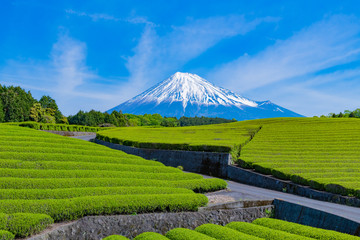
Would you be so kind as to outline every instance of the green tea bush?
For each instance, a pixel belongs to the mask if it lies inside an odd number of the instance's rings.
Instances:
[[[125,237],[120,235],[112,235],[107,237],[106,237],[102,240],[127,240],[129,239]]]
[[[50,216],[43,214],[18,213],[6,214],[0,213],[0,230],[4,230],[8,231],[12,233],[17,237],[26,237],[32,234],[37,233],[43,230],[55,221]]]
[[[0,200],[0,212],[15,213],[21,212],[46,214],[50,216],[56,221],[74,220],[89,215],[127,214],[153,212],[168,211],[172,212],[187,211],[195,211],[199,208],[197,207],[206,205],[208,201],[207,197],[201,194],[168,194],[160,195],[156,194],[152,195],[122,195],[100,196],[82,197],[67,199],[26,200]]]
[[[30,178],[124,178],[147,179],[151,179],[172,181],[183,180],[200,179],[204,179],[201,175],[190,173],[158,173],[136,172],[112,171],[83,170],[52,170],[22,169],[18,169],[0,168],[0,178],[5,177]]]
[[[43,214],[37,214],[19,213],[16,213],[8,215],[7,230],[15,234],[16,237],[26,237],[36,233],[38,233],[47,228],[50,224],[54,223],[54,221],[50,216]]]
[[[0,240],[11,240],[15,239],[15,235],[8,231],[2,230],[0,230]]]
[[[136,240],[168,240],[170,239],[158,233],[150,232],[145,232],[141,234],[140,234],[133,239]]]
[[[200,240],[215,240],[215,238],[213,238],[204,234],[188,229],[182,228],[176,228],[167,232],[166,235],[167,238],[173,240],[195,240],[193,239]]]
[[[243,233],[240,232],[232,229],[217,225],[213,224],[205,224],[196,228],[195,231],[196,231],[214,238],[220,240],[259,240],[262,238],[260,238]]]
[[[269,240],[286,240],[290,239],[297,240],[310,240],[313,238],[303,237],[305,236],[300,236],[277,230],[250,223],[242,222],[232,222],[228,224],[227,223],[226,227],[236,230],[240,232],[244,233],[261,238]]]
[[[150,186],[173,187],[190,189],[196,192],[204,192],[215,191],[226,187],[226,181],[219,179],[198,179],[188,180],[170,181],[147,179],[112,178],[57,178],[40,179],[30,178],[0,178],[0,189],[46,189],[69,188],[96,187],[117,187],[124,186],[122,187]]]
[[[26,200],[47,199],[65,199],[77,197],[90,196],[112,195],[116,195],[157,194],[190,194],[194,192],[188,189],[164,187],[160,186],[156,187],[152,186],[148,187],[141,186],[133,187],[123,186],[125,187],[97,187],[75,188],[69,188],[47,189],[0,189],[0,199],[22,199]],[[1,213],[0,216],[0,230],[2,225],[1,220]]]
[[[298,235],[316,239],[323,240],[350,240],[352,239],[357,240],[360,238],[343,233],[335,232],[337,231],[326,230],[294,223],[284,221],[276,219],[266,218],[259,218],[252,222],[255,224],[273,229],[282,231]]]

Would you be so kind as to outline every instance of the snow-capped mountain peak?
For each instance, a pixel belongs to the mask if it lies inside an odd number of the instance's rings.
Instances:
[[[214,85],[196,74],[177,72],[176,73],[137,96],[107,111],[109,114],[113,111],[121,111],[125,113],[136,114],[152,114],[157,113],[163,116],[174,117],[196,117],[194,116],[217,117],[232,119],[243,120],[274,117],[301,117],[301,115],[281,107],[269,101],[253,101],[243,97],[231,91]]]
[[[259,104],[255,102],[244,98],[237,94],[225,89],[216,86],[206,80],[195,74],[176,72],[175,74],[141,94],[130,100],[129,102],[141,102],[143,103],[156,101],[158,104],[166,102],[181,102],[184,109],[186,108],[188,104],[215,105],[221,105],[226,106],[235,105],[239,107],[245,105],[255,107]]]

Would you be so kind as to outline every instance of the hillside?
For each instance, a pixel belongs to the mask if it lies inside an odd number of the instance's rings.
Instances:
[[[60,136],[27,128],[0,124],[0,219],[1,213],[12,214],[43,214],[53,221],[58,222],[72,220],[89,215],[120,214],[128,214],[164,211],[193,211],[206,204],[208,200],[204,195],[195,192],[204,192],[218,190],[226,187],[226,182],[218,179],[204,179],[200,175],[189,173],[184,173],[179,169],[165,166],[161,163],[147,160],[99,145],[84,141]],[[0,230],[9,230],[0,220]],[[21,236],[26,236],[34,232],[30,231],[21,234]],[[24,229],[21,224],[28,224],[23,220],[18,227]],[[20,236],[17,232],[13,229],[13,234]]]
[[[347,195],[360,197],[360,176],[359,172],[360,156],[360,119],[298,118],[275,118],[269,119],[252,120],[226,124],[193,127],[171,128],[144,128],[118,129],[98,132],[98,138],[105,140],[141,147],[175,149],[179,150],[222,151],[232,152],[234,157],[238,158],[238,162],[242,167],[253,168],[262,173],[271,174],[279,178],[291,180],[296,183],[310,186],[316,189]]]

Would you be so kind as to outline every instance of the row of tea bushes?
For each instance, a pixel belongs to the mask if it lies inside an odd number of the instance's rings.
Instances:
[[[238,222],[231,222],[224,227],[219,225],[211,224],[204,224],[193,230],[181,228],[176,228],[169,231],[164,236],[157,233],[146,232],[139,235],[134,238],[136,240],[151,240],[155,239],[164,240],[231,240],[258,240],[262,239],[271,240],[308,240],[312,239],[325,240],[359,240],[359,237],[341,233],[334,231],[321,229],[284,221],[270,218],[259,218],[252,222],[254,223]],[[109,240],[126,239],[124,236],[113,235],[103,239]]]

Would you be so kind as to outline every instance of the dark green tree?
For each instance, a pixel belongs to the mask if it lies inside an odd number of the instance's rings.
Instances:
[[[5,114],[3,110],[3,107],[1,99],[0,100],[0,122],[4,122],[5,118]]]
[[[5,122],[21,122],[30,120],[30,110],[36,101],[32,96],[30,92],[26,92],[26,91],[19,87],[10,86],[8,87],[0,85],[0,98],[2,102],[3,106],[3,110],[5,115]]]
[[[57,123],[63,123],[63,116],[61,112],[58,107],[58,106],[55,100],[49,96],[44,96],[46,95],[42,96],[39,102],[41,104],[42,108],[46,109],[53,109],[53,115],[51,115],[55,117],[56,124]],[[49,110],[47,111],[50,112]]]

